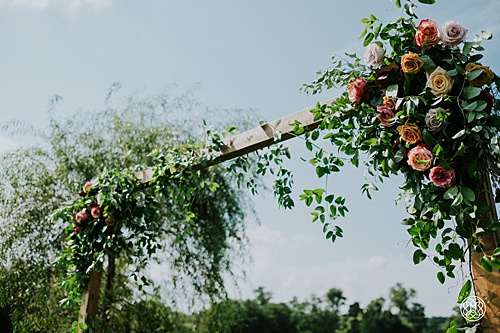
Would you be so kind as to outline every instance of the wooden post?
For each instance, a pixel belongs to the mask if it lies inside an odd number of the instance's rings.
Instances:
[[[471,252],[471,264],[475,288],[476,296],[481,298],[485,303],[486,307],[486,311],[482,321],[483,333],[496,333],[500,332],[500,273],[497,269],[490,273],[486,272],[483,268],[480,262],[483,256],[483,252]],[[498,221],[498,217],[492,190],[490,179],[483,185],[483,190],[482,197],[488,204],[491,209],[487,216],[490,221]],[[486,254],[491,255],[495,248],[499,246],[500,234],[497,232],[490,232],[480,238],[480,242]]]
[[[78,321],[79,326],[78,331],[79,333],[83,333],[86,331],[80,328],[80,324],[85,323],[86,316],[90,316],[93,320],[96,317],[97,311],[99,294],[102,276],[102,269],[98,271],[92,270],[90,273],[88,281],[86,287],[86,289],[82,296],[82,302],[80,310],[80,315]]]

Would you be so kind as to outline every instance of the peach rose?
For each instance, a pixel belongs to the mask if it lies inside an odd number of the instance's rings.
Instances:
[[[414,144],[422,140],[422,134],[420,129],[419,126],[413,123],[407,123],[399,126],[398,125],[397,130],[400,134],[402,139],[407,142],[411,144]]]
[[[482,73],[474,79],[470,81],[469,80],[469,85],[477,87],[481,87],[484,85],[489,84],[493,81],[495,76],[493,72],[490,70],[489,66],[484,66],[476,64],[470,63],[468,63],[465,68],[467,74],[475,70],[482,70]]]
[[[377,111],[380,112],[380,115],[376,117],[380,120],[382,126],[388,127],[392,127],[394,124],[394,120],[393,122],[394,115],[393,110],[388,107],[384,105],[382,105],[377,107]]]
[[[369,97],[368,86],[366,82],[361,78],[356,78],[355,81],[347,85],[349,100],[353,103],[357,103],[363,100],[367,100]]]
[[[417,171],[424,171],[428,170],[431,166],[433,158],[433,154],[425,144],[419,144],[411,149],[408,153],[408,158],[407,162],[409,166],[413,169]]]
[[[409,53],[402,56],[401,63],[401,67],[403,72],[410,74],[414,74],[418,73],[425,63],[420,59],[419,55],[411,52],[409,52]]]
[[[452,169],[448,170],[438,165],[437,165],[430,170],[429,177],[435,186],[445,188],[449,188],[453,184],[455,176],[455,171]]]
[[[395,110],[396,106],[396,104],[392,98],[385,96],[384,95],[382,105],[386,106],[387,107],[393,111]]]
[[[426,86],[431,88],[433,94],[438,97],[448,94],[451,90],[455,81],[451,77],[446,74],[446,70],[440,67],[437,67],[432,74],[427,74],[427,81]]]
[[[459,44],[466,39],[466,35],[468,30],[459,22],[453,21],[445,21],[442,26],[441,31],[442,34],[441,37],[443,44],[449,46],[455,46]]]
[[[415,36],[415,43],[418,49],[422,49],[425,42],[427,41],[426,49],[428,49],[434,45],[436,45],[440,40],[440,30],[436,22],[429,19],[426,19],[421,21],[417,29]]]
[[[91,213],[92,217],[96,219],[101,217],[102,215],[103,210],[101,206],[95,206],[91,208]]]
[[[364,60],[367,66],[372,67],[377,67],[382,64],[382,62],[384,58],[384,50],[380,45],[376,43],[373,43],[368,46],[364,56]]]
[[[83,210],[77,213],[75,217],[75,219],[77,223],[81,223],[85,221],[89,218],[89,216],[88,212],[84,209]]]

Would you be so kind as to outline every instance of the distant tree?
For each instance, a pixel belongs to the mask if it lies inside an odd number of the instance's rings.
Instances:
[[[408,290],[403,287],[401,283],[397,283],[395,286],[390,288],[389,294],[390,306],[398,309],[398,314],[403,316],[407,316],[409,312],[409,301],[415,297],[416,297],[416,292],[413,288]]]
[[[363,318],[361,324],[361,333],[371,333],[375,332],[394,333],[412,333],[413,331],[409,326],[405,325],[399,316],[393,314],[388,310],[383,309],[385,301],[383,298],[379,298],[374,300],[368,304],[364,311]]]
[[[339,312],[339,308],[344,304],[346,299],[343,295],[343,294],[342,290],[335,288],[330,288],[326,294],[326,298],[328,301],[334,312]]]

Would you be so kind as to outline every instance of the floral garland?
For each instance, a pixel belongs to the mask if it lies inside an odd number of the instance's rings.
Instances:
[[[483,31],[472,40],[467,42],[468,30],[458,21],[446,21],[440,26],[431,19],[418,20],[412,9],[416,6],[409,0],[405,6],[406,15],[394,22],[383,24],[373,15],[361,21],[366,25],[360,38],[364,38],[365,53],[362,59],[355,54],[345,54],[351,59],[334,58],[333,68],[324,72],[311,84],[304,85],[304,90],[314,94],[333,87],[346,87],[346,91],[331,105],[318,105],[313,111],[317,119],[324,118],[320,130],[328,132],[323,136],[350,158],[350,162],[358,167],[360,151],[368,154],[366,165],[370,174],[380,181],[391,174],[404,173],[401,198],[405,199],[410,217],[404,220],[413,243],[417,248],[412,259],[417,264],[428,258],[442,268],[436,276],[442,284],[446,277],[454,278],[456,265],[465,261],[470,250],[483,251],[482,267],[489,272],[500,269],[500,247],[492,253],[484,253],[478,240],[484,233],[495,231],[500,227],[500,222],[488,220],[489,207],[484,198],[488,190],[482,187],[492,179],[497,189],[500,177],[500,104],[498,97],[499,77],[487,66],[480,63],[482,50],[481,41],[492,38],[491,33]],[[328,207],[317,207],[313,213],[314,219],[331,210],[330,218],[336,218],[334,203],[330,199]],[[317,140],[318,134],[306,135],[309,150],[315,150],[312,141]],[[309,206],[312,202],[311,190],[306,190],[302,198]],[[373,183],[364,185],[362,189],[370,198],[369,190],[377,188]],[[433,252],[429,247],[431,239],[438,239]],[[333,234],[328,231],[327,238]]]

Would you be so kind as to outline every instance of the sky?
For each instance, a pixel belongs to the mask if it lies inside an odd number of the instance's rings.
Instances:
[[[58,95],[64,97],[56,110],[63,116],[103,107],[105,96],[114,82],[121,83],[121,96],[156,94],[175,84],[182,89],[198,86],[196,96],[202,105],[213,108],[256,108],[265,120],[273,120],[339,95],[339,91],[329,91],[320,95],[310,96],[298,90],[304,84],[313,81],[317,71],[327,69],[333,54],[341,55],[345,52],[364,54],[364,49],[358,38],[364,26],[359,21],[372,13],[384,22],[396,20],[401,13],[390,0],[366,0],[350,1],[328,0],[300,1],[296,0],[252,1],[234,0],[190,1],[152,0],[146,1],[110,0],[0,0],[0,125],[10,120],[25,120],[42,127],[47,124],[47,110],[51,96]],[[237,291],[231,289],[231,295],[246,298],[253,297],[253,289],[263,286],[272,293],[274,302],[288,302],[295,296],[303,300],[313,294],[321,296],[332,287],[341,288],[350,303],[357,301],[363,306],[377,297],[386,297],[390,287],[400,282],[407,288],[414,288],[418,294],[416,301],[424,305],[428,316],[451,315],[461,284],[460,279],[440,284],[436,278],[437,268],[427,261],[415,267],[412,262],[413,249],[401,220],[407,216],[403,204],[395,205],[402,179],[397,177],[382,184],[370,201],[358,190],[365,181],[362,168],[346,167],[341,174],[330,177],[328,187],[346,198],[350,213],[337,223],[344,229],[345,237],[334,244],[324,238],[320,225],[311,223],[310,211],[297,201],[297,208],[290,211],[279,210],[270,193],[254,198],[260,224],[250,223],[248,230],[251,260],[243,265],[247,275]],[[469,30],[469,39],[482,30],[492,31],[494,39],[483,44],[486,48],[484,62],[500,73],[500,60],[494,56],[500,52],[500,44],[496,38],[500,31],[500,1],[494,0],[462,0],[448,1],[438,0],[435,6],[418,5],[417,13],[421,19],[430,18],[440,23],[446,20],[460,20]],[[324,186],[324,181],[315,180],[314,170],[309,169],[296,158],[289,166],[295,172],[296,198],[303,187]],[[0,151],[6,151],[24,143],[23,138],[9,137],[0,131]],[[290,143],[292,154],[297,157],[305,152],[299,139]]]

